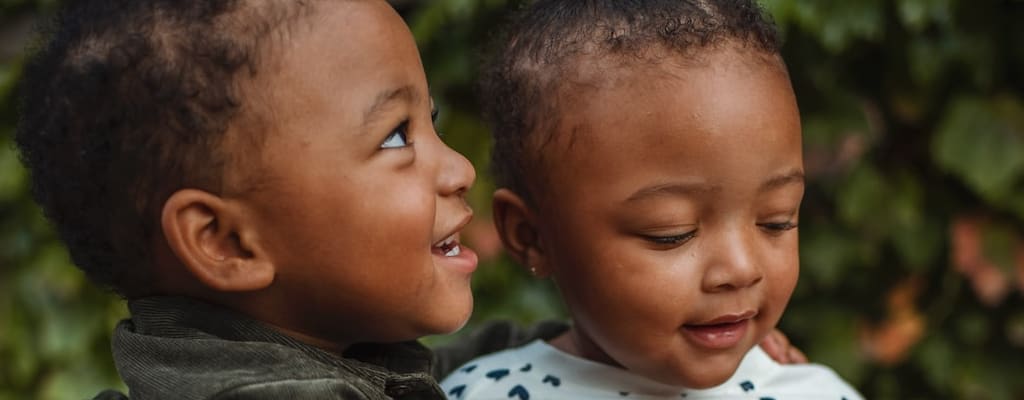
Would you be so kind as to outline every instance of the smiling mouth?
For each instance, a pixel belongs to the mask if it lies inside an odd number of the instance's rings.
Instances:
[[[738,345],[750,327],[751,320],[756,316],[756,312],[751,311],[740,314],[722,316],[709,321],[683,325],[682,330],[691,340],[700,346],[711,349],[726,349]]]
[[[436,244],[433,247],[434,252],[447,257],[454,257],[461,254],[461,247],[458,238],[458,234],[454,234]]]
[[[749,310],[744,312],[733,314],[728,314],[709,320],[687,324],[687,326],[701,327],[702,326],[712,326],[721,325],[723,326],[742,322],[753,318],[757,315],[757,311]]]

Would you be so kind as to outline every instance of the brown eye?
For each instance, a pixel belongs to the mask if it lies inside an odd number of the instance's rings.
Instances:
[[[409,145],[408,138],[408,121],[404,121],[390,133],[380,146],[381,149],[403,148]]]

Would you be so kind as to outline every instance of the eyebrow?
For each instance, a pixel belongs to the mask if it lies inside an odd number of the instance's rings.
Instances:
[[[764,182],[759,189],[760,193],[767,191],[791,184],[803,184],[805,180],[803,171],[799,169],[794,169],[789,172],[772,177]]]
[[[717,192],[721,190],[720,186],[709,185],[702,183],[672,182],[673,183],[657,184],[643,188],[633,193],[630,197],[626,199],[626,202],[632,202],[644,199],[649,197],[666,196],[685,196]]]
[[[658,184],[643,188],[633,193],[625,202],[635,202],[649,197],[666,196],[687,196],[705,194],[719,192],[722,190],[721,186],[701,183],[673,182],[672,183]],[[804,174],[800,169],[795,169],[785,173],[771,177],[763,182],[758,189],[759,192],[766,192],[784,186],[791,184],[804,184]]]
[[[391,103],[399,100],[403,100],[410,103],[415,99],[415,89],[409,85],[380,92],[377,96],[373,103],[364,113],[363,126],[369,125],[373,120],[385,107]]]

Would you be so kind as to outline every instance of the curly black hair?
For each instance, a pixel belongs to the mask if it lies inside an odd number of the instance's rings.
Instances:
[[[20,118],[15,138],[23,162],[31,172],[32,194],[67,246],[73,261],[96,283],[128,298],[152,291],[153,241],[158,230],[159,211],[170,194],[186,186],[219,193],[223,167],[230,157],[220,146],[225,130],[248,106],[242,80],[253,77],[267,62],[260,59],[273,32],[282,32],[282,25],[312,11],[308,1],[174,0],[73,0],[40,30],[40,42],[33,50],[24,72]]]
[[[774,24],[768,15],[752,0],[537,0],[518,12],[490,48],[495,49],[482,64],[478,91],[485,119],[491,129],[494,141],[491,156],[491,168],[499,186],[510,188],[532,202],[538,200],[531,190],[543,176],[542,172],[530,167],[543,164],[539,154],[558,123],[560,89],[573,79],[579,63],[609,57],[625,60],[625,65],[635,62],[657,62],[667,55],[697,57],[697,51],[717,48],[726,43],[742,46],[769,55],[779,55],[780,41]]]

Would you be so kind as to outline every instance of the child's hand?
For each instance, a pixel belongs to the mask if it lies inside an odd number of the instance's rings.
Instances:
[[[797,348],[791,345],[787,337],[779,330],[775,329],[766,336],[760,343],[763,350],[773,359],[781,364],[797,364],[808,363],[807,357]]]

